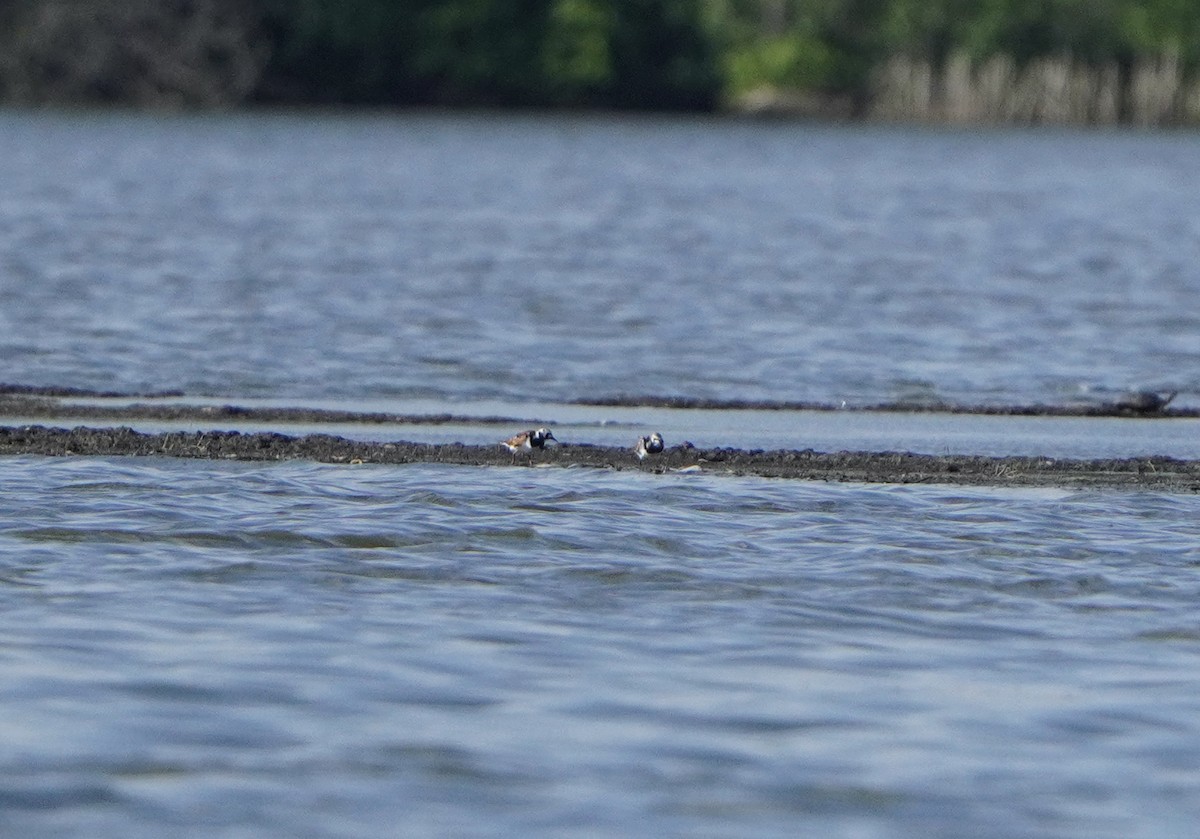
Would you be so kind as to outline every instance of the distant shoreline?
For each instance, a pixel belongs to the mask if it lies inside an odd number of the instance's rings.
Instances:
[[[483,424],[550,423],[550,418],[463,415],[447,412],[421,414],[294,407],[255,407],[232,404],[192,404],[179,392],[136,394],[94,392],[71,388],[46,388],[0,384],[0,418],[45,419],[149,420],[170,421],[232,419],[242,422],[397,424],[433,425],[459,423]],[[600,407],[724,411],[794,411],[934,414],[1100,418],[1189,419],[1200,418],[1200,409],[1174,406],[1152,393],[1127,395],[1100,402],[1056,404],[962,404],[945,401],[904,401],[864,404],[837,404],[826,402],[696,398],[676,396],[628,395],[570,400],[562,404]],[[71,401],[82,400],[120,400],[123,404]]]
[[[530,465],[637,471],[652,473],[694,473],[819,481],[1024,487],[1101,488],[1131,488],[1200,493],[1200,461],[1160,457],[1088,460],[1038,457],[939,456],[892,452],[817,452],[810,450],[776,450],[702,449],[678,445],[640,462],[629,449],[570,443],[516,459],[500,445],[428,444],[405,442],[363,442],[325,434],[291,436],[272,432],[242,433],[235,431],[144,433],[128,428],[59,428],[36,426],[0,426],[0,455],[161,457],[248,461],[308,461],[349,465],[372,464],[443,464],[521,468]]]

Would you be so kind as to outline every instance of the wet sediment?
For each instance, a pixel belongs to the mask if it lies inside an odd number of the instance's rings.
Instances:
[[[249,407],[232,404],[203,405],[161,400],[182,398],[183,394],[175,391],[139,394],[7,384],[0,383],[0,416],[44,419],[77,418],[116,420],[155,420],[166,421],[228,419],[262,423],[448,424],[452,423],[495,424],[553,424],[544,418],[460,415],[450,413],[416,414],[338,410],[303,407]],[[674,396],[622,396],[580,399],[567,403],[581,406],[721,411],[730,410],[895,413],[940,413],[960,415],[1075,417],[1200,418],[1200,409],[1172,406],[1175,392],[1133,391],[1107,401],[1072,404],[1037,404],[1015,405],[966,404],[938,401],[900,401],[869,404],[838,404],[815,401],[787,401],[697,398]],[[74,401],[70,399],[123,400],[118,404]]]
[[[125,404],[101,404],[65,401],[59,394],[33,394],[4,392],[0,387],[0,417],[16,417],[47,420],[68,419],[147,421],[195,421],[208,422],[225,419],[241,422],[266,423],[351,424],[391,424],[434,425],[460,423],[471,424],[546,424],[546,420],[500,416],[469,416],[450,413],[412,414],[325,409],[305,407],[249,407],[232,404],[210,405],[148,401]],[[105,393],[88,397],[110,399],[120,395]],[[64,396],[87,397],[84,393],[69,393]]]
[[[547,466],[634,470],[654,473],[689,472],[826,481],[1093,488],[1106,487],[1140,487],[1169,491],[1200,492],[1200,462],[1163,457],[1116,459],[1055,459],[1040,457],[941,456],[890,452],[818,452],[810,450],[776,450],[702,449],[679,445],[639,461],[629,449],[570,443],[515,457],[501,445],[429,444],[406,442],[363,442],[326,434],[289,435],[227,431],[144,433],[125,427],[67,429],[36,426],[0,426],[0,455],[99,456],[146,456],[255,461],[303,460],[350,465],[431,463],[512,467]]]
[[[1038,404],[1012,405],[964,404],[941,401],[902,401],[853,405],[813,401],[791,401],[724,399],[662,396],[625,396],[573,400],[572,404],[602,407],[641,407],[700,410],[816,411],[823,412],[843,411],[877,413],[938,413],[964,415],[1010,416],[1077,417],[1200,418],[1200,409],[1170,407],[1176,392],[1135,391],[1107,401],[1070,404]]]

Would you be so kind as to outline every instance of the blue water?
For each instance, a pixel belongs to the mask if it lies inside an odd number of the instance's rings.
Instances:
[[[1195,494],[877,486],[583,470],[4,457],[0,472],[0,835],[27,837],[697,836],[710,837],[1190,837],[1200,816],[1200,548]],[[377,114],[156,115],[0,112],[0,382],[123,391],[183,390],[189,399],[357,407],[419,404],[434,412],[557,417],[571,442],[627,443],[650,421],[674,443],[1097,456],[1195,453],[1194,422],[721,413],[571,408],[564,401],[625,393],[858,403],[918,398],[978,403],[1103,401],[1127,388],[1180,388],[1178,403],[1196,405],[1200,351],[1200,137],[1185,133],[978,132],[653,118]],[[469,424],[398,432],[436,441],[500,439],[500,428]]]
[[[1187,836],[1200,816],[1196,767],[1200,754],[1200,550],[1194,536],[1200,498],[1154,494],[864,486],[552,469],[215,464],[158,460],[7,458],[0,534],[0,831],[11,836],[906,836]]]
[[[157,116],[0,112],[0,341],[7,381],[108,390],[175,390],[220,396],[564,400],[624,393],[865,403],[901,398],[940,398],[971,402],[1054,402],[1129,388],[1200,389],[1200,136],[1189,133],[1090,133],[1079,131],[944,131],[652,118],[375,115]]]

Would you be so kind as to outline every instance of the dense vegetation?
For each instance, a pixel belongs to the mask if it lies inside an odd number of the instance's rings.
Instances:
[[[761,89],[801,93],[865,114],[881,91],[881,73],[901,58],[930,78],[935,97],[945,85],[941,75],[951,63],[977,68],[1000,56],[1014,85],[1023,69],[1053,59],[1073,79],[1091,71],[1113,81],[1118,119],[1124,90],[1134,83],[1139,64],[1168,62],[1175,86],[1167,93],[1183,105],[1200,62],[1200,4],[1192,0],[120,0],[0,0],[0,99],[19,102],[118,102],[145,105],[198,106],[245,103],[423,104],[708,109]],[[976,82],[968,70],[959,73],[970,85]]]
[[[720,84],[713,42],[700,19],[701,0],[458,0],[264,0],[267,40],[275,46],[265,71],[260,97],[348,102],[526,105],[587,105],[662,108],[704,108],[712,105]]]

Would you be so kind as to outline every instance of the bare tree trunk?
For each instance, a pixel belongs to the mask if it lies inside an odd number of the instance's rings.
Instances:
[[[1007,55],[994,55],[978,67],[963,53],[953,53],[940,68],[925,60],[902,56],[893,57],[875,74],[869,115],[885,119],[936,120],[957,124],[1003,123],[1053,124],[1114,124],[1123,120],[1146,126],[1200,122],[1200,79],[1185,78],[1178,52],[1169,51],[1160,56],[1142,58],[1134,64],[1126,85],[1117,63],[1095,66],[1078,63],[1069,55],[1039,58],[1019,68]]]

